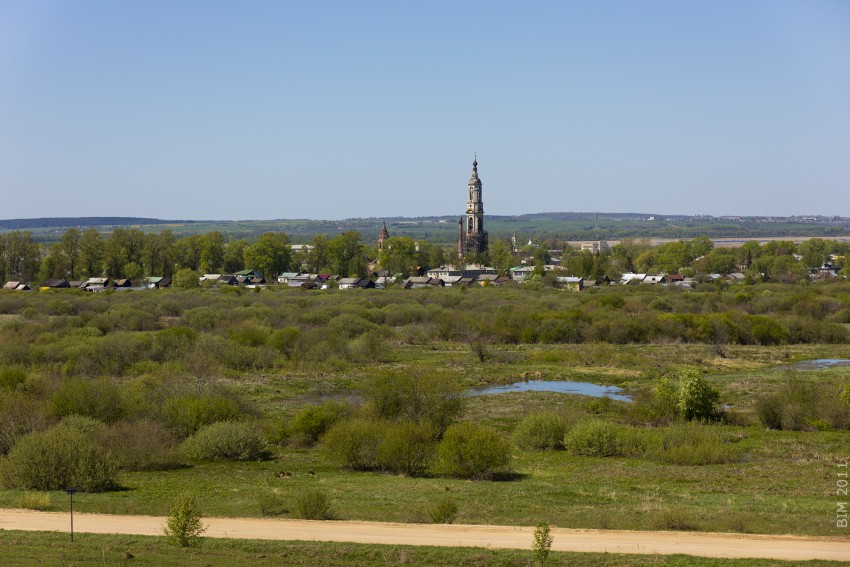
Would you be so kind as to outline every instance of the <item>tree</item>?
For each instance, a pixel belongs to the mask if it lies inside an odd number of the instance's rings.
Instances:
[[[201,255],[201,266],[205,273],[217,273],[222,266],[224,261],[225,243],[224,236],[218,231],[213,231],[203,236],[203,249]]]
[[[386,240],[383,250],[379,253],[379,260],[380,266],[390,272],[391,274],[400,273],[406,276],[414,274],[419,264],[418,254],[416,248],[416,242],[410,237],[402,236],[400,237],[392,237]]]
[[[145,246],[145,235],[140,229],[118,227],[114,229],[104,244],[103,267],[108,276],[115,277],[125,275],[123,271],[124,266],[131,263],[142,265],[142,253]]]
[[[176,251],[177,261],[180,266],[196,271],[200,269],[201,265],[201,258],[203,251],[204,243],[204,239],[202,235],[193,235],[181,239],[176,242]]]
[[[256,269],[269,279],[276,278],[280,273],[288,269],[291,259],[291,248],[289,236],[282,232],[267,232],[260,236],[256,242],[245,249],[243,254],[245,262],[245,266],[249,269]]]
[[[202,521],[202,515],[197,500],[193,494],[185,493],[172,504],[166,525],[163,530],[164,535],[173,543],[182,547],[188,547],[197,545],[201,535],[206,529]]]
[[[243,269],[245,264],[244,259],[244,250],[248,247],[248,242],[244,238],[226,243],[223,259],[223,269],[225,273],[234,273]]]
[[[342,276],[351,276],[362,275],[365,271],[365,259],[363,256],[363,246],[360,233],[356,231],[347,231],[342,234],[336,236],[328,242],[328,261],[331,271]]]
[[[809,268],[819,268],[828,258],[826,241],[819,238],[812,238],[799,244],[797,248],[799,253],[803,256],[802,261],[805,266]]]
[[[80,242],[81,238],[81,233],[79,229],[72,227],[64,233],[55,249],[57,258],[56,259],[59,269],[65,277],[72,279],[76,278],[78,274],[78,266],[81,250]]]
[[[31,281],[37,274],[40,264],[40,247],[32,238],[32,234],[27,231],[13,231],[6,234],[4,240],[2,264],[5,277],[23,281]]]
[[[147,234],[145,238],[145,243],[142,254],[143,265],[147,274],[153,276],[171,276],[174,268],[175,245],[176,239],[170,230],[165,230],[157,234]]]
[[[44,255],[41,259],[40,266],[37,279],[41,282],[57,277],[61,272],[56,260],[56,244],[51,248],[51,253]]]
[[[140,279],[144,276],[144,268],[139,264],[135,262],[129,262],[123,266],[122,271],[123,275],[128,279],[132,281],[136,281]]]
[[[502,239],[495,239],[490,246],[490,255],[493,263],[500,274],[506,273],[513,265],[513,259],[510,246],[506,240]]]
[[[81,275],[88,277],[96,277],[103,273],[103,239],[97,230],[93,228],[89,228],[81,233],[79,244],[79,267]]]
[[[307,254],[307,269],[311,272],[316,273],[320,273],[324,270],[329,270],[330,254],[330,246],[327,236],[319,234],[314,237],[312,243],[312,247]]]

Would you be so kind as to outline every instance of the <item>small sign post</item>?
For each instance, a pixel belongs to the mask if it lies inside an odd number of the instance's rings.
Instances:
[[[73,518],[73,496],[77,491],[75,487],[67,487],[66,490],[67,493],[70,497],[70,533],[71,541],[74,542]]]

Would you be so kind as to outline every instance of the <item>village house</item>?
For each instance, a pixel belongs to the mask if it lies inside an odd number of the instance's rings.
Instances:
[[[9,281],[4,285],[3,289],[7,290],[18,291],[29,291],[30,287],[26,284],[18,281]]]

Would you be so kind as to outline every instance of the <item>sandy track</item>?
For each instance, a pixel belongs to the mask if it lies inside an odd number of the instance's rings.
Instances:
[[[337,521],[326,522],[251,518],[204,518],[208,528],[204,535],[209,537],[253,539],[326,541],[382,544],[531,549],[533,527],[473,525],[430,525]],[[712,533],[615,531],[552,528],[553,550],[566,551],[653,554],[683,554],[707,557],[734,558],[765,558],[787,560],[821,559],[850,562],[850,537],[844,538],[747,535]],[[150,535],[161,535],[165,517],[129,516],[74,513],[74,532]],[[10,509],[0,509],[0,530],[69,531],[69,514],[63,513]]]

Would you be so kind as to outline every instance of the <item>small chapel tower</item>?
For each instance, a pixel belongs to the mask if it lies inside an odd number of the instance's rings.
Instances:
[[[378,240],[378,250],[381,251],[383,250],[385,241],[389,238],[389,234],[384,220],[382,224]]]
[[[477,154],[474,159],[472,175],[468,182],[468,199],[466,213],[466,225],[463,242],[459,244],[465,254],[475,254],[487,252],[488,247],[488,234],[484,229],[484,212],[482,194],[482,183],[479,177],[477,167]]]

